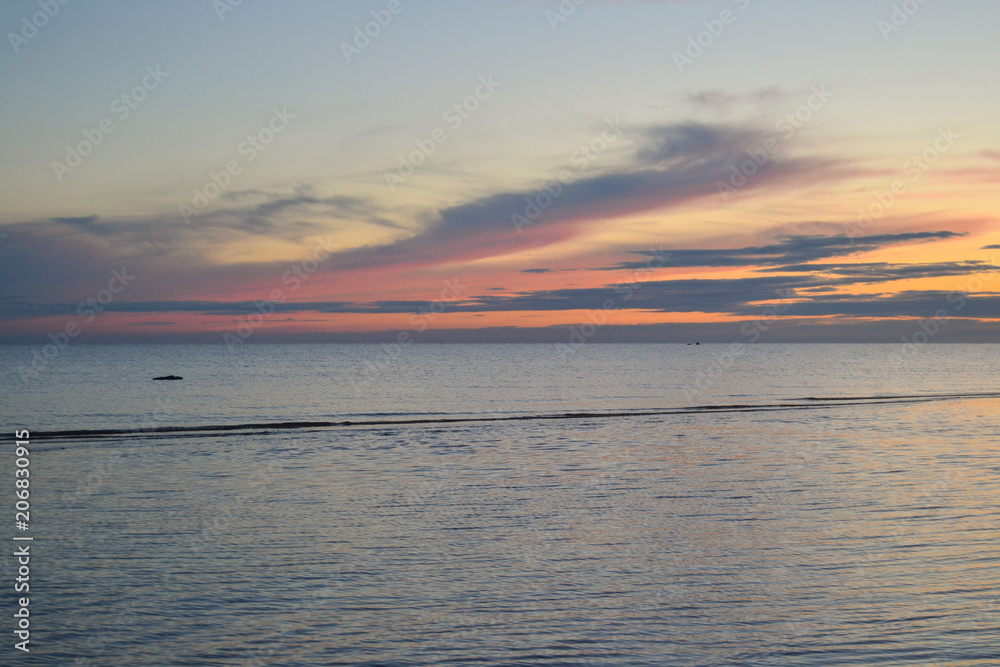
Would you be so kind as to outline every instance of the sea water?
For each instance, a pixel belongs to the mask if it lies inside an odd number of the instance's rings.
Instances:
[[[31,347],[0,347],[5,390],[0,413],[10,439],[17,428],[31,430],[31,654],[16,654],[20,665],[439,665],[991,665],[1000,661],[1000,422],[1000,347],[933,344],[907,351],[893,345],[586,345],[568,350],[549,345],[370,346],[76,346],[65,348],[36,375],[17,371],[31,365]],[[4,556],[4,580],[13,581],[17,568],[11,547]],[[0,469],[12,484],[15,457],[7,450]],[[4,655],[14,655],[10,616]],[[183,381],[151,381],[171,373]]]

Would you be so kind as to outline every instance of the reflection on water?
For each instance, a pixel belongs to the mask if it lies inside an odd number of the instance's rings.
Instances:
[[[28,665],[314,665],[347,664],[778,665],[992,665],[1000,647],[997,552],[1000,399],[824,407],[814,410],[645,415],[619,418],[406,425],[233,434],[39,441],[32,444],[32,630],[38,647],[22,661]],[[372,346],[259,346],[228,355],[222,346],[71,347],[39,379],[4,396],[0,420],[34,431],[275,421],[479,416],[646,409],[701,404],[761,404],[806,398],[994,391],[1000,360],[994,346],[928,346],[904,362],[886,366],[893,346],[747,346],[739,358],[723,368],[720,346],[585,346],[565,360],[549,346],[413,346],[369,383],[355,382]],[[12,371],[30,349],[0,347],[0,368]],[[184,375],[178,383],[151,383],[153,373]]]
[[[1000,402],[985,400],[884,406],[857,406],[827,411],[640,417],[600,420],[370,428],[348,431],[53,445],[38,452],[33,465],[45,473],[38,509],[38,649],[25,664],[231,664],[260,665],[398,664],[839,665],[993,665],[1000,645],[997,412]]]

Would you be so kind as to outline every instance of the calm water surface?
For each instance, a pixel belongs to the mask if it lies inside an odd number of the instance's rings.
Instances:
[[[1000,450],[1000,398],[925,402],[822,406],[815,409],[552,420],[364,426],[216,435],[135,436],[34,442],[32,455],[32,653],[20,665],[438,665],[995,665],[1000,663]],[[16,369],[31,362],[31,348],[0,347],[5,388],[0,415],[10,431],[243,423],[264,421],[506,416],[730,404],[757,405],[806,398],[995,391],[1000,377],[1000,346],[928,346],[902,359],[896,346],[747,346],[735,357],[723,346],[593,346],[562,356],[551,346],[414,346],[393,357],[377,346],[256,346],[229,354],[223,346],[79,346],[67,350],[36,378],[23,382]],[[185,376],[182,382],[149,382],[168,372]],[[5,556],[5,578],[14,576],[13,558]]]

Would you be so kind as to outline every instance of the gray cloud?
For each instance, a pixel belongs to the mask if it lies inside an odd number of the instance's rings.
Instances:
[[[686,101],[695,106],[718,112],[728,111],[733,105],[742,104],[758,105],[776,103],[792,96],[792,92],[784,91],[778,86],[769,86],[750,91],[746,93],[738,93],[717,89],[704,90],[692,92],[686,95]]]
[[[829,280],[826,284],[836,284],[874,282],[886,282],[909,279],[968,275],[980,271],[992,271],[1000,268],[983,261],[974,260],[963,262],[950,262],[915,264],[863,263],[851,264],[804,264],[773,267],[762,270],[766,273],[785,272],[809,273],[814,275],[837,276],[842,278]]]
[[[746,149],[761,145],[767,133],[753,126],[686,123],[638,128],[628,138],[636,146],[630,162],[598,171],[574,172],[575,181],[557,184],[557,175],[531,189],[497,193],[423,216],[424,232],[387,246],[357,250],[339,257],[339,266],[346,269],[396,264],[431,264],[475,259],[543,245],[571,236],[584,222],[674,206],[718,194],[718,182],[728,178],[735,165],[746,158]],[[762,166],[744,189],[773,187],[840,177],[848,168],[836,159],[817,158],[775,159]],[[512,219],[516,214],[527,220],[528,208],[541,197],[549,205],[540,207],[537,215],[519,232]],[[543,194],[548,187],[556,195]]]
[[[831,279],[824,275],[760,276],[732,279],[691,279],[638,282],[591,288],[566,288],[507,295],[482,295],[447,304],[447,311],[471,313],[527,311],[610,310],[635,310],[655,312],[718,313],[751,317],[768,305],[780,303],[788,308],[789,314],[799,317],[829,316],[856,317],[929,317],[939,308],[951,308],[956,298],[954,292],[936,291],[906,291],[876,295],[832,294],[830,285],[844,286],[900,280],[899,272],[881,267],[868,271],[863,264],[857,275]],[[288,302],[273,304],[275,313],[340,313],[401,314],[427,312],[427,301],[397,300],[380,300],[372,302],[317,301],[309,302]],[[222,316],[236,316],[258,312],[253,302],[199,301],[122,301],[106,305],[108,312],[153,313],[191,312]],[[0,303],[0,315],[7,318],[73,314],[76,304],[43,304],[6,301]],[[965,297],[961,317],[1000,319],[1000,296]],[[906,270],[904,277],[962,275],[1000,268],[973,262],[966,264],[927,265],[923,274]],[[889,269],[908,268],[889,265]]]
[[[663,251],[632,251],[631,254],[664,259],[662,265],[676,267],[710,267],[769,266],[802,263],[869,252],[891,245],[908,242],[941,240],[960,237],[964,234],[947,231],[874,235],[852,239],[844,236],[797,235],[780,238],[777,242],[762,246],[728,249],[671,249]],[[648,267],[648,261],[624,262],[601,270],[619,270],[642,269]],[[670,257],[663,258],[664,253]]]
[[[587,221],[665,208],[717,195],[717,183],[767,135],[755,126],[684,123],[633,129],[623,141],[632,143],[630,160],[577,172],[520,234],[512,222],[555,178],[531,188],[499,192],[443,209],[398,219],[366,200],[342,196],[320,196],[307,187],[284,193],[241,191],[195,219],[192,225],[171,224],[171,217],[111,221],[90,215],[12,225],[2,247],[0,319],[22,319],[74,313],[78,300],[106,286],[111,270],[126,268],[140,276],[125,296],[108,305],[106,311],[157,314],[186,312],[227,317],[254,313],[254,304],[223,300],[185,300],[176,296],[202,292],[207,284],[217,294],[277,277],[288,268],[286,263],[219,264],[213,257],[236,241],[257,237],[296,242],[331,229],[330,224],[362,222],[406,231],[412,235],[397,242],[334,253],[319,272],[343,272],[374,267],[387,271],[471,260],[548,244],[572,236]],[[487,294],[447,305],[450,312],[554,311],[595,309],[610,301],[615,307],[660,312],[704,312],[752,316],[765,304],[784,299],[798,316],[814,315],[919,317],[946,293],[904,293],[890,300],[830,293],[833,287],[920,277],[965,275],[991,268],[981,262],[954,262],[922,265],[813,263],[863,253],[896,244],[945,240],[962,235],[953,231],[884,234],[852,239],[845,236],[791,234],[753,247],[633,251],[642,258],[598,270],[644,269],[650,257],[659,257],[667,267],[761,267],[763,275],[731,280],[661,280],[622,286],[556,289],[509,295]],[[763,166],[745,188],[768,188],[838,178],[851,170],[843,163],[820,157],[772,160]],[[428,305],[424,302],[384,300],[371,302],[325,301],[276,304],[276,313],[413,313]],[[984,301],[969,313],[985,312],[995,304]],[[522,272],[541,274],[555,269],[529,268]]]
[[[41,302],[82,297],[101,288],[112,269],[128,266],[142,276],[130,290],[131,298],[162,298],[201,289],[208,284],[222,291],[273,278],[287,268],[275,263],[219,264],[215,258],[239,240],[257,237],[300,243],[307,237],[329,231],[332,226],[365,223],[407,231],[404,239],[378,246],[335,252],[320,271],[341,272],[371,268],[388,271],[466,261],[545,245],[573,236],[585,222],[669,207],[717,194],[716,184],[764,133],[754,126],[682,124],[636,128],[621,140],[623,148],[631,141],[633,158],[621,164],[572,172],[574,180],[562,185],[549,206],[519,234],[511,216],[525,213],[527,204],[556,181],[556,175],[534,188],[496,193],[440,210],[405,216],[381,210],[371,201],[341,196],[320,196],[305,186],[285,193],[242,191],[195,217],[190,225],[182,224],[179,214],[124,220],[107,220],[91,215],[9,225],[10,238],[4,240],[5,261],[0,263],[0,284],[4,295],[26,297]],[[773,160],[763,167],[745,188],[770,187],[837,177],[846,169],[837,161],[821,158],[802,158],[793,160]]]

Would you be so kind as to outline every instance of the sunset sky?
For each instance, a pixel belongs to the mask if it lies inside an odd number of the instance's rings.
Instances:
[[[992,0],[766,0],[673,1],[391,0],[312,1],[220,0],[122,1],[10,0],[0,7],[4,41],[0,63],[0,342],[44,344],[62,332],[82,342],[133,341],[409,341],[560,342],[586,327],[586,340],[654,342],[900,341],[997,342],[1000,330],[1000,144],[1000,4]]]

